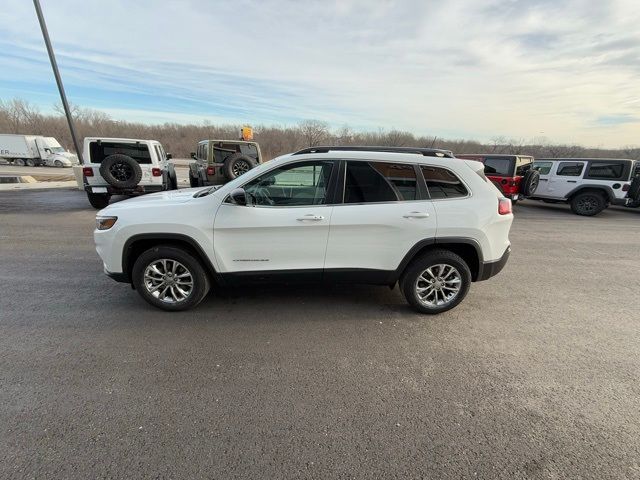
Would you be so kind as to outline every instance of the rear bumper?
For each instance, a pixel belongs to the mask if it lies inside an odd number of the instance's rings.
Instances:
[[[496,275],[503,269],[507,262],[509,258],[511,251],[511,245],[505,251],[500,259],[490,262],[485,262],[481,263],[479,267],[478,276],[476,281],[483,281],[488,279]]]
[[[111,195],[131,195],[135,194],[146,193],[159,192],[164,190],[163,184],[156,185],[139,185],[133,188],[118,188],[108,185],[101,186],[93,185],[84,185],[84,188],[87,193],[104,193],[104,191],[100,191],[106,189],[107,193]],[[99,192],[94,192],[94,189],[99,189]]]

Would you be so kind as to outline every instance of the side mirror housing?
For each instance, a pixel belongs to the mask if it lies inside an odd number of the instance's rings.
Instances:
[[[246,206],[247,204],[247,195],[244,189],[242,188],[236,188],[230,193],[230,197],[233,202],[238,205]]]
[[[190,156],[192,159],[196,159],[196,153],[194,152],[190,152]]]
[[[173,158],[171,153],[166,153],[166,159],[169,160]]]

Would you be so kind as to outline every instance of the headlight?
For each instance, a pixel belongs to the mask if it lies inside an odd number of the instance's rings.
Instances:
[[[112,216],[99,216],[97,217],[96,218],[96,226],[97,230],[107,230],[111,228],[116,222],[118,217]]]

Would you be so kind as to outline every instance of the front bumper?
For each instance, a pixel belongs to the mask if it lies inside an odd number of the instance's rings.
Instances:
[[[122,272],[116,273],[108,271],[105,267],[104,272],[109,278],[110,278],[116,281],[116,282],[125,283],[130,283],[130,279],[128,275]]]
[[[503,269],[507,262],[509,258],[511,251],[511,245],[505,251],[500,259],[490,262],[482,262],[479,266],[478,276],[476,281],[483,281],[488,279],[496,275]]]

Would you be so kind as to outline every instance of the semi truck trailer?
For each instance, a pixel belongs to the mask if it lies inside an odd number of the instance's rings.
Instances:
[[[79,162],[77,156],[65,150],[54,137],[49,137],[30,135],[6,134],[0,134],[0,159],[17,166],[38,166],[71,167]]]

